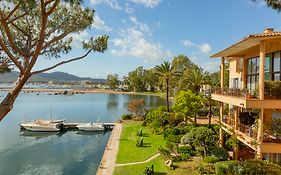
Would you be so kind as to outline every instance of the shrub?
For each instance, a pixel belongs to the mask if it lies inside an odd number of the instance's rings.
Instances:
[[[155,109],[148,111],[148,112],[145,117],[145,124],[150,126],[151,127],[152,127],[154,133],[158,134],[162,134],[168,124],[169,124],[168,119],[170,115],[169,113],[160,111],[159,109]]]
[[[224,161],[228,159],[229,155],[227,150],[223,148],[219,147],[212,147],[214,148],[210,151],[210,155],[213,156],[217,157],[219,160],[220,161]]]
[[[189,146],[181,146],[177,148],[178,153],[183,154],[191,154],[193,151],[191,147]]]
[[[138,140],[137,141],[136,146],[139,147],[143,147],[143,138],[142,137]]]
[[[243,162],[235,161],[229,161],[219,162],[215,164],[216,174],[219,175],[233,175],[231,174],[240,175],[260,175],[258,174],[265,175],[280,175],[281,173],[281,167],[268,161],[256,160],[247,160]]]
[[[178,143],[182,142],[181,141],[181,139],[183,135],[168,135],[167,140],[171,142]]]
[[[280,175],[281,173],[281,168],[280,166],[268,161],[256,160],[247,160],[243,162],[244,171],[243,174],[255,174],[272,175]]]
[[[142,99],[134,99],[136,100],[131,100],[128,104],[128,111],[135,113],[137,116],[141,116],[145,114],[144,113],[145,109],[144,111],[145,101]]]
[[[171,157],[170,151],[166,149],[164,149],[164,148],[160,146],[158,149],[158,152],[162,155],[166,157]]]
[[[207,156],[204,158],[204,162],[209,163],[215,163],[220,161],[221,160],[217,157],[213,155],[211,156]]]
[[[145,175],[153,175],[154,173],[154,166],[152,163],[151,167],[146,167],[143,173]]]
[[[121,116],[122,120],[131,120],[133,117],[133,115],[131,114],[124,114]]]
[[[197,168],[197,172],[201,175],[211,174],[215,174],[215,166],[213,164],[203,165],[205,164],[200,164]]]
[[[142,130],[141,128],[138,132],[137,130],[137,136],[139,136],[139,137],[143,136]]]
[[[191,155],[188,153],[182,153],[181,155],[181,159],[182,161],[186,161],[186,160],[190,159]]]
[[[210,147],[215,146],[217,141],[216,137],[214,137],[215,134],[213,130],[206,127],[201,126],[199,127],[198,127],[191,129],[191,131],[182,137],[181,142],[181,143],[186,144],[188,144],[194,148],[195,148],[198,153],[203,157],[207,155]],[[203,155],[202,153],[201,151],[203,151]]]
[[[196,152],[197,156],[204,158],[205,154],[204,153],[204,148],[202,147],[196,147]]]
[[[215,164],[215,167],[216,175],[230,175],[237,174],[236,172],[235,174],[234,167],[238,167],[239,163],[238,161],[225,161],[223,162],[219,162]]]

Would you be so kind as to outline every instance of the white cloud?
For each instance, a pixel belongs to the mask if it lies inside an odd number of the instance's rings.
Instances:
[[[161,25],[161,22],[159,21],[158,20],[157,24],[160,28]]]
[[[209,44],[205,43],[201,45],[199,45],[199,47],[200,51],[207,54],[210,53],[211,49],[211,46]]]
[[[107,31],[107,32],[112,30],[111,28],[107,26],[103,20],[101,19],[97,13],[95,13],[94,20],[94,24],[93,22],[92,27],[96,28],[98,30],[102,30]]]
[[[118,0],[91,0],[90,2],[95,5],[98,4],[104,3],[104,4],[108,5],[113,9],[121,10],[122,9],[119,5],[117,1]]]
[[[146,23],[142,23],[138,21],[136,17],[130,17],[131,22],[134,24],[135,24],[136,27],[143,32],[148,33],[150,36],[151,34],[151,32],[149,27]]]
[[[254,1],[244,0],[245,2],[251,5],[258,6],[258,7],[262,7],[266,6],[266,2],[264,0],[260,0]]]
[[[149,6],[149,8],[153,8],[157,6],[161,1],[162,0],[129,0],[132,2],[137,4],[141,4],[148,8]]]
[[[219,69],[220,62],[216,61],[210,61],[212,62],[207,62],[203,63],[203,66],[202,66],[204,70],[208,71],[209,72],[217,72]]]
[[[70,37],[72,37],[73,41],[72,40],[71,46],[77,48],[82,48],[82,45],[83,41],[84,41],[90,38],[90,36],[88,32],[84,31],[77,33],[71,33],[71,34],[67,36],[67,38]]]
[[[126,8],[125,9],[126,13],[131,14],[132,12],[133,14],[135,10],[133,9],[135,8],[130,7],[128,3],[126,3]]]
[[[182,42],[184,46],[188,47],[193,46],[191,47],[196,47],[196,45],[190,41],[188,40],[183,40]]]
[[[196,44],[192,42],[189,40],[183,40],[182,43],[185,47],[194,47],[199,49],[200,51],[201,52],[205,54],[209,54],[211,50],[211,46],[207,43],[200,44]]]
[[[170,50],[164,51],[162,48],[160,43],[150,42],[146,40],[145,35],[142,30],[137,30],[136,28],[132,27],[125,30],[121,31],[120,38],[113,39],[113,43],[116,48],[111,50],[111,54],[118,56],[130,56],[135,57],[142,58],[147,62],[153,62],[165,59],[167,57],[171,57],[172,54]]]

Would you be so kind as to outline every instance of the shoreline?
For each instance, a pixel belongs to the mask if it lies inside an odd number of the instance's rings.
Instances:
[[[135,95],[145,95],[156,96],[160,96],[161,98],[161,94],[151,93],[133,92],[114,91],[113,90],[95,89],[56,89],[38,88],[24,88],[23,87],[22,92],[29,93],[37,92],[37,93],[41,92],[54,93],[62,93],[65,91],[75,94],[76,93],[97,93],[114,94],[118,94]],[[8,92],[12,89],[10,88],[0,88],[0,92]]]
[[[96,175],[112,175],[114,171],[116,164],[116,160],[118,152],[120,139],[123,125],[121,124],[123,123],[115,123],[115,125],[112,131],[111,135],[105,148],[105,150],[101,161],[98,169]]]

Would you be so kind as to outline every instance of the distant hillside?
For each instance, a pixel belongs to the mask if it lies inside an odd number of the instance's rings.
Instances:
[[[43,73],[35,75],[31,77],[30,82],[47,82],[51,81],[63,83],[61,82],[76,82],[85,80],[89,80],[94,82],[97,83],[101,83],[105,82],[105,79],[97,79],[86,77],[79,77],[68,73],[60,72],[55,72],[51,73]],[[17,81],[16,80],[20,72],[12,71],[11,72],[3,74],[0,74],[0,83],[5,83]]]

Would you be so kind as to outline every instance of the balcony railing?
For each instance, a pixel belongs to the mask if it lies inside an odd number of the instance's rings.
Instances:
[[[257,136],[256,132],[254,128],[254,127],[248,125],[244,125],[244,124],[239,123],[237,124],[238,130],[239,131],[243,133],[252,138],[256,138]],[[234,129],[235,125],[235,120],[230,117],[232,116],[227,116],[229,117],[224,117],[222,118],[222,122],[230,126]]]
[[[244,98],[254,98],[253,94],[252,96],[251,94],[247,89],[243,89],[231,88],[215,88],[213,91],[214,94],[217,94],[230,96]]]
[[[263,137],[263,142],[276,143],[281,143],[281,136],[273,136],[275,135],[271,132],[273,131],[267,130],[265,130],[264,139]]]

